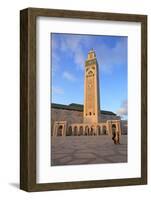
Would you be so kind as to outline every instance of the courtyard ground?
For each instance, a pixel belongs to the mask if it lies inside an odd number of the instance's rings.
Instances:
[[[120,163],[127,162],[127,138],[126,134],[121,136],[120,144],[116,145],[113,142],[110,136],[106,135],[102,135],[100,136],[80,136],[52,137],[51,140],[51,147],[52,145],[51,154],[51,164],[52,166],[63,165],[69,165],[88,164],[109,163]]]

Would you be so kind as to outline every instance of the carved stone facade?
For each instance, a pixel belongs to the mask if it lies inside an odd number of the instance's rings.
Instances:
[[[108,111],[100,111],[100,100],[99,77],[99,69],[98,64],[94,50],[91,50],[88,54],[87,59],[85,63],[84,86],[84,106],[77,104],[64,105],[56,104],[51,104],[51,118],[52,136],[70,136],[72,135],[77,136],[86,135],[84,136],[96,135],[100,135],[105,134],[111,136],[115,135],[116,137],[120,137],[121,133],[121,120],[119,116],[112,112]]]
[[[84,85],[84,117],[84,123],[97,123],[99,122],[100,108],[100,99],[99,80],[99,70],[97,61],[95,53],[92,49],[88,54],[87,61],[86,59],[85,66]]]

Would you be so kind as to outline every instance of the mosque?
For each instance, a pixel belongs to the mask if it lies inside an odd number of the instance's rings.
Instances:
[[[121,136],[122,132],[121,123],[121,118],[114,113],[109,111],[100,110],[100,99],[99,76],[99,69],[95,51],[93,49],[89,51],[88,56],[85,62],[84,83],[84,105],[72,103],[68,105],[57,104],[53,103],[51,105],[51,135],[55,137],[56,136],[96,136],[107,135],[112,136],[114,131],[115,135]]]

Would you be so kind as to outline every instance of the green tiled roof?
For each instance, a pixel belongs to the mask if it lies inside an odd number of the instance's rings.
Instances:
[[[62,109],[69,110],[73,110],[83,112],[83,105],[81,104],[72,103],[68,105],[58,104],[55,103],[51,103],[51,108]],[[116,114],[110,111],[101,110],[101,112],[100,110],[101,114],[112,115],[116,116]]]

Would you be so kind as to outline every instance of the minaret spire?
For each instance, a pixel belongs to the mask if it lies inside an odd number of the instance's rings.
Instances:
[[[99,122],[100,110],[100,102],[99,83],[99,70],[95,52],[93,48],[89,51],[88,56],[85,62],[85,68],[84,87],[84,123],[97,123]]]

